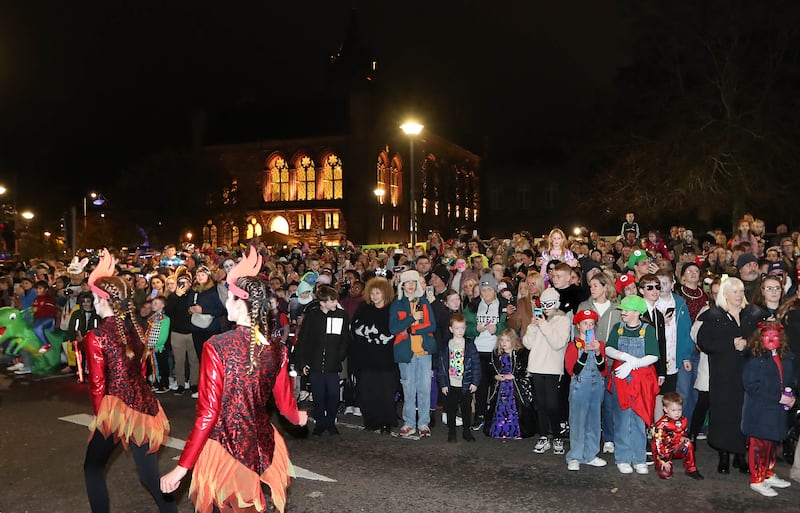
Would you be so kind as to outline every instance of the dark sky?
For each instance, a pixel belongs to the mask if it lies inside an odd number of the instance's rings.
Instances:
[[[388,90],[397,105],[404,105],[434,131],[480,154],[482,137],[490,136],[492,152],[517,154],[566,129],[574,130],[574,114],[588,116],[607,93],[618,69],[630,60],[627,19],[616,2],[595,0],[564,2],[520,1],[381,1],[243,2],[150,0],[66,2],[62,0],[4,0],[0,5],[0,166],[0,183],[11,181],[15,172],[24,176],[17,185],[20,201],[29,202],[43,186],[70,198],[109,180],[103,173],[116,173],[145,153],[164,147],[185,147],[190,141],[190,112],[198,108],[214,112],[295,102],[320,96],[327,59],[343,38],[352,7],[357,7],[363,41],[377,58]]]

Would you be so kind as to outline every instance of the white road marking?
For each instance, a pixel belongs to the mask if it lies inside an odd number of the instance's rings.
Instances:
[[[328,482],[337,482],[336,480],[320,474],[318,474],[293,464],[296,478],[300,478]],[[83,426],[89,426],[93,420],[93,416],[85,413],[71,415],[58,418],[59,420]],[[179,450],[183,450],[186,442],[184,440],[172,437],[168,437],[163,445]]]

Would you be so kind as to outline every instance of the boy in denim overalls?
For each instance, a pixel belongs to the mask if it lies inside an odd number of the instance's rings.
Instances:
[[[651,325],[642,322],[640,316],[648,310],[646,301],[640,296],[626,296],[618,307],[621,311],[621,322],[610,332],[606,346],[606,355],[613,360],[612,365],[613,377],[609,382],[609,388],[614,398],[615,458],[619,472],[630,475],[634,470],[639,474],[648,474],[646,460],[646,430],[652,422],[655,400],[659,390],[656,372],[653,365],[660,357],[655,330]]]

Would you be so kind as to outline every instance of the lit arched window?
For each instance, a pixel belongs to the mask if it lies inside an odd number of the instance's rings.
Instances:
[[[392,206],[396,207],[401,202],[402,182],[402,161],[397,155],[393,158],[390,170],[390,178],[391,182],[390,187],[390,194]]]
[[[227,219],[223,224],[221,241],[222,245],[229,246],[233,246],[238,240],[238,228],[233,221]]]
[[[389,174],[388,167],[388,157],[385,151],[378,155],[377,165],[376,194],[381,205],[384,204],[387,192],[388,192],[388,182],[389,184],[388,175]]]
[[[274,217],[270,224],[270,231],[279,233],[287,235],[289,234],[289,226],[288,222],[286,218],[280,215]]]
[[[265,191],[265,201],[290,201],[290,182],[288,165],[283,157],[277,156],[271,160],[268,167],[269,179],[269,190]]]
[[[316,200],[316,174],[314,161],[308,156],[303,156],[298,160],[297,169],[297,200]]]
[[[262,228],[258,220],[254,217],[250,217],[247,222],[246,229],[246,239],[251,239],[254,237],[260,237],[262,234]]]
[[[334,154],[329,154],[325,160],[323,166],[323,175],[322,179],[323,193],[323,199],[340,199],[343,197],[342,176],[342,163],[340,158]]]
[[[213,221],[209,219],[203,229],[203,240],[211,245],[211,246],[216,247],[218,246],[217,241],[217,227],[213,223]]]

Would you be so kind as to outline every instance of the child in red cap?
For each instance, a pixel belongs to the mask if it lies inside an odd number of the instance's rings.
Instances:
[[[577,330],[576,338],[568,344],[565,354],[565,369],[571,377],[569,396],[570,449],[566,456],[568,470],[575,471],[580,470],[580,463],[598,467],[604,466],[608,463],[598,456],[600,445],[601,423],[601,410],[605,387],[604,377],[607,371],[605,356],[605,343],[595,339],[594,329],[599,316],[594,310],[584,309],[577,312],[573,320]]]

